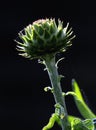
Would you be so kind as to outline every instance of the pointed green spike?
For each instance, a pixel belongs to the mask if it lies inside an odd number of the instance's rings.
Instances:
[[[81,93],[80,89],[76,81],[74,80],[76,79],[72,79],[72,87],[74,88],[72,88],[74,92],[75,92],[79,100],[82,100],[80,101],[84,102],[84,100]]]

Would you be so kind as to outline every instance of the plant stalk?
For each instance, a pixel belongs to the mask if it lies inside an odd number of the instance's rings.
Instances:
[[[55,56],[51,57],[49,57],[45,58],[44,62],[45,61],[46,68],[48,72],[48,73],[51,83],[53,89],[53,93],[56,104],[58,103],[62,106],[61,110],[63,107],[63,110],[64,118],[61,118],[61,124],[62,130],[67,130],[67,122],[68,124],[67,119],[67,111],[65,101],[65,99],[62,95],[62,91],[60,81],[60,77],[58,73],[55,61]]]

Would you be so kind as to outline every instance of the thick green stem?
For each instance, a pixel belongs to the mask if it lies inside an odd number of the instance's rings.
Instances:
[[[46,57],[45,59],[45,63],[50,79],[53,90],[53,93],[55,101],[55,102],[60,104],[60,106],[62,106],[61,110],[63,107],[63,113],[62,113],[64,116],[64,118],[61,118],[61,122],[62,130],[67,130],[67,122],[68,124],[67,119],[67,111],[65,101],[65,99],[62,95],[62,91],[60,83],[60,76],[58,74],[57,68],[55,62],[55,56],[51,57],[50,59],[50,57]]]

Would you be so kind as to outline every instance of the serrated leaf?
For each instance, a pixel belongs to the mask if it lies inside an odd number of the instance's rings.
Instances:
[[[83,120],[76,118],[72,121],[71,125],[71,129],[74,130],[94,130],[94,125],[91,119],[90,119]]]

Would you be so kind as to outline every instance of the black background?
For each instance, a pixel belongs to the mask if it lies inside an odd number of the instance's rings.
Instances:
[[[66,77],[61,81],[63,91],[71,90],[71,82],[72,78],[75,78],[83,91],[84,96],[90,108],[96,113],[95,103],[96,101],[96,58],[96,13],[95,2],[91,0],[79,1],[54,1],[50,0],[46,1],[19,1],[21,0],[13,1],[5,1],[3,0],[0,4],[0,129],[21,129],[32,130],[30,129],[37,130],[35,129],[41,130],[43,126],[47,123],[49,117],[54,111],[54,106],[55,102],[51,93],[45,93],[43,90],[44,87],[50,85],[50,83],[47,72],[43,70],[45,66],[38,64],[37,60],[30,61],[22,57],[18,56],[18,52],[16,50],[16,44],[14,41],[18,35],[18,32],[32,22],[41,18],[56,18],[56,21],[59,17],[64,23],[65,26],[68,21],[70,23],[70,27],[72,27],[76,37],[73,41],[73,45],[68,49],[66,53],[56,56],[59,58],[63,56],[65,57],[65,60],[61,61],[59,65],[59,73],[64,75]],[[77,116],[81,116],[80,115],[75,105],[72,97],[66,98],[67,106],[69,114],[73,114]],[[54,129],[56,130],[56,125]]]

